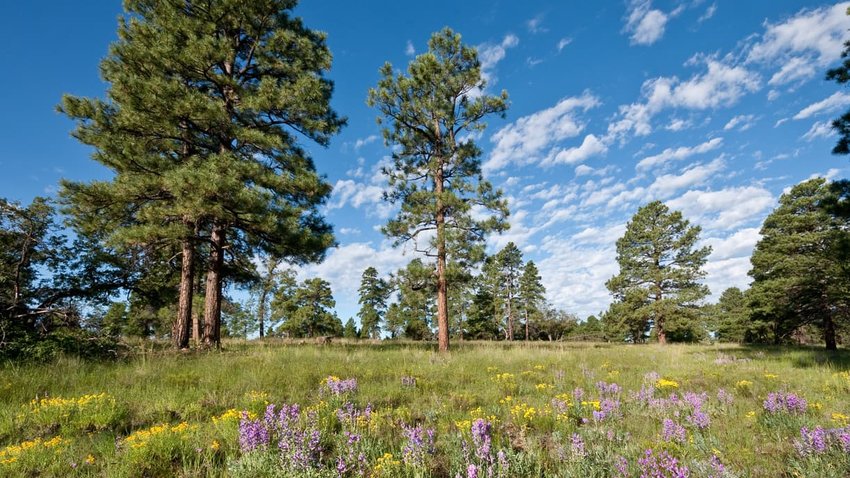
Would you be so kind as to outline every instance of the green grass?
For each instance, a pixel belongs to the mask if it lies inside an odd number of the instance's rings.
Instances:
[[[850,411],[850,355],[845,350],[835,355],[808,348],[752,348],[732,346],[612,346],[604,344],[553,344],[455,343],[450,355],[438,355],[431,347],[414,344],[335,344],[330,346],[235,342],[226,344],[224,352],[179,354],[149,352],[115,364],[64,359],[48,365],[6,365],[0,368],[0,476],[157,476],[294,475],[280,471],[276,453],[239,453],[237,420],[212,421],[232,408],[261,414],[267,404],[297,403],[317,410],[327,470],[315,470],[311,476],[335,476],[333,457],[342,452],[341,432],[346,429],[333,412],[348,399],[361,408],[370,403],[376,412],[373,424],[361,427],[368,476],[453,476],[467,467],[460,441],[471,442],[469,424],[481,416],[493,422],[493,447],[504,450],[512,468],[503,476],[615,476],[618,457],[626,458],[631,476],[639,476],[638,459],[649,449],[667,451],[691,469],[691,476],[711,476],[709,461],[714,454],[734,476],[850,476],[850,459],[835,444],[830,452],[804,459],[793,448],[801,427],[839,428]],[[653,381],[645,376],[651,372],[677,383],[679,387],[654,391],[656,399],[673,392],[707,392],[711,426],[701,431],[687,423],[688,408],[655,409],[632,400],[630,393]],[[582,387],[588,402],[598,400],[597,381],[614,382],[622,386],[620,415],[593,423],[593,404],[572,404],[559,420],[551,399]],[[402,458],[405,441],[401,424],[419,424],[436,430],[436,451],[420,466],[406,466]],[[810,403],[805,415],[767,414],[761,405],[768,392],[794,392]],[[320,395],[320,383],[329,376],[358,379],[358,391],[344,398]],[[661,435],[662,420],[669,417],[688,428],[685,443],[666,442]],[[137,448],[127,435],[166,423]],[[586,457],[575,453],[569,443],[574,432],[585,441]],[[734,395],[732,404],[724,407],[715,397],[719,387]],[[401,376],[416,377],[416,387],[401,386]],[[30,401],[47,397],[65,399],[44,402],[37,410]],[[100,398],[72,401],[88,394],[109,394]],[[716,363],[718,358],[734,356],[736,360]],[[29,440],[26,451],[14,448]],[[753,385],[736,385],[744,379]]]

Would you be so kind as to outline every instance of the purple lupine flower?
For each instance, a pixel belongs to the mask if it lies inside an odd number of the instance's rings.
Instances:
[[[701,430],[707,428],[710,424],[710,418],[708,414],[699,409],[695,409],[693,414],[687,416],[686,418],[688,422],[696,427]]]
[[[662,435],[662,439],[666,441],[673,441],[683,443],[686,441],[686,433],[685,428],[668,418],[663,419]]]
[[[497,461],[502,471],[506,471],[509,467],[509,463],[506,455],[504,451],[500,449],[497,453]]]
[[[595,384],[601,396],[612,396],[616,395],[620,393],[622,389],[618,384],[614,383],[607,383],[603,381],[600,381]]]
[[[629,478],[628,463],[627,459],[621,456],[617,456],[615,459],[616,461],[615,466],[618,473],[619,478]]]
[[[683,400],[695,410],[701,409],[708,398],[707,393],[703,392],[698,394],[691,392],[686,392],[683,396]]]
[[[689,469],[684,465],[679,465],[678,460],[665,451],[661,451],[657,456],[650,448],[645,453],[644,457],[638,460],[641,474],[639,478],[687,478],[691,475]]]
[[[828,446],[827,441],[829,437],[828,431],[819,426],[810,431],[806,426],[800,429],[801,438],[794,441],[794,446],[799,455],[803,456],[816,455],[826,452]]]
[[[323,394],[326,392],[338,396],[356,391],[357,387],[357,381],[355,378],[351,378],[343,380],[332,376],[329,376],[324,382],[321,392]]]
[[[649,383],[654,385],[658,380],[659,380],[660,376],[657,372],[653,371],[649,372],[644,375],[644,382]]]
[[[720,388],[717,392],[717,398],[720,403],[724,405],[731,405],[734,399],[733,396],[724,389]]]
[[[239,440],[240,448],[244,454],[257,448],[266,446],[269,442],[269,431],[261,420],[250,420],[247,415],[248,414],[244,412],[239,424]]]
[[[712,455],[709,460],[712,472],[709,478],[724,478],[726,471],[725,467],[720,460],[716,455]]]
[[[424,466],[426,453],[431,455],[434,451],[434,429],[423,430],[421,426],[411,427],[403,424],[403,433],[407,439],[407,443],[403,450],[403,457],[405,464],[412,466]]]
[[[586,455],[585,443],[580,435],[574,432],[571,437],[571,441],[570,446],[572,455],[583,459]]]
[[[584,390],[578,387],[573,390],[572,394],[573,398],[576,403],[580,403],[582,400],[584,396]]]
[[[645,404],[649,404],[653,397],[655,390],[654,384],[644,384],[638,392],[631,391],[631,396],[632,400],[636,402]]]
[[[848,427],[838,431],[837,436],[839,442],[842,448],[845,453],[850,453],[850,427]]]
[[[792,393],[776,392],[771,392],[763,402],[763,406],[766,411],[770,413],[778,413],[801,414],[805,413],[807,408],[807,400]]]
[[[481,419],[476,419],[471,426],[471,433],[475,450],[475,456],[488,463],[492,462],[491,449],[491,425],[488,421]]]
[[[478,478],[478,470],[477,466],[473,464],[469,464],[467,468],[467,478]]]

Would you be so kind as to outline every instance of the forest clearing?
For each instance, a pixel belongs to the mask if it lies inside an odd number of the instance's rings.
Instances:
[[[177,356],[155,352],[112,364],[65,359],[51,366],[11,366],[3,368],[0,400],[0,473],[4,476],[367,476],[374,477],[469,476],[624,477],[628,476],[715,477],[843,476],[850,467],[850,355],[808,348],[671,345],[663,347],[596,344],[510,344],[459,342],[450,355],[437,354],[432,347],[414,343],[306,345],[232,342],[223,353],[202,353]]]

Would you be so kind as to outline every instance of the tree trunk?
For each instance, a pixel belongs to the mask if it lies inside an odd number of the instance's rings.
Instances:
[[[222,276],[225,235],[225,228],[219,223],[215,223],[212,228],[211,237],[210,258],[208,264],[206,283],[203,340],[203,344],[207,347],[220,347],[221,310],[222,292]]]
[[[264,325],[265,308],[267,297],[267,283],[264,283],[260,294],[258,308],[259,334],[260,339],[264,338],[265,334]]]
[[[658,343],[663,345],[667,343],[666,334],[664,327],[664,319],[658,309],[660,308],[658,305],[662,298],[661,292],[657,292],[655,298],[656,305],[655,316],[655,324],[657,332]]]
[[[824,334],[825,344],[826,350],[837,350],[836,334],[834,321],[830,315],[826,314],[824,318]]]
[[[188,348],[190,337],[190,329],[192,321],[192,307],[194,287],[194,246],[192,239],[184,238],[181,244],[182,262],[179,289],[179,296],[177,316],[172,332],[172,341],[175,348],[182,349]]]
[[[514,340],[513,318],[512,303],[512,299],[511,295],[512,293],[509,286],[508,291],[507,311],[508,319],[508,331],[507,333],[509,342]]]
[[[437,311],[438,333],[438,348],[440,352],[447,352],[449,347],[448,314],[448,301],[446,271],[447,254],[446,247],[445,224],[445,212],[441,196],[443,192],[443,174],[442,167],[439,167],[435,179],[436,210],[437,244]]]
[[[195,347],[199,346],[202,339],[201,333],[202,329],[202,307],[193,307],[192,320],[192,340]],[[194,285],[195,289],[195,296],[199,298],[201,297],[203,276],[201,274],[197,274],[197,280]]]
[[[529,316],[528,311],[526,305],[525,316],[525,340],[528,341],[529,339]]]

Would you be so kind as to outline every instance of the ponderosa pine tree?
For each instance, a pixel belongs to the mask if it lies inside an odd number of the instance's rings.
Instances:
[[[525,328],[525,340],[530,340],[530,324],[533,318],[540,316],[545,299],[545,288],[542,283],[542,279],[536,265],[533,261],[528,261],[524,267],[519,282],[518,297],[519,309],[523,315]]]
[[[745,293],[736,287],[730,287],[723,292],[717,304],[711,306],[709,312],[716,335],[715,339],[722,342],[733,342],[742,343],[747,339],[747,335],[749,316],[749,310]]]
[[[482,176],[480,162],[481,151],[472,138],[474,133],[483,131],[485,125],[482,120],[490,114],[503,115],[507,107],[507,93],[497,97],[482,93],[485,86],[476,49],[461,44],[460,35],[447,28],[431,36],[429,51],[416,57],[409,65],[406,74],[397,74],[388,62],[381,70],[382,77],[377,86],[369,91],[368,104],[377,108],[382,116],[378,122],[387,124],[383,131],[385,142],[399,146],[393,152],[393,165],[385,170],[391,188],[384,198],[401,206],[398,215],[383,228],[385,234],[395,239],[397,245],[412,240],[416,249],[436,259],[436,281],[438,340],[440,352],[448,350],[449,336],[447,265],[452,256],[466,252],[472,244],[480,244],[488,232],[506,230],[507,204]],[[471,213],[473,208],[492,211],[494,215],[481,219]],[[429,243],[421,244],[423,235]]]
[[[330,335],[340,336],[343,332],[343,326],[340,320],[332,310],[336,305],[329,282],[320,278],[312,278],[306,280],[295,290],[286,307],[293,312],[285,318],[280,328],[281,332],[285,332],[291,337],[312,337]]]
[[[501,298],[501,302],[504,306],[503,314],[504,314],[506,326],[506,339],[510,341],[514,340],[515,336],[514,324],[517,311],[520,280],[522,272],[523,262],[522,253],[513,242],[509,242],[496,256],[496,261],[498,265],[498,273],[500,278],[498,282]]]
[[[380,338],[381,328],[381,323],[384,319],[387,308],[387,303],[391,290],[387,281],[379,277],[377,269],[370,266],[363,272],[359,289],[359,303],[361,307],[357,314],[360,320],[361,328],[361,333],[364,338],[370,338],[375,339]]]
[[[618,309],[608,320],[628,321],[637,325],[623,327],[636,339],[635,333],[644,329],[644,324],[651,323],[654,327],[659,343],[666,343],[669,335],[676,340],[692,341],[700,338],[701,331],[694,325],[698,303],[710,293],[707,287],[699,282],[705,275],[703,267],[711,250],[709,246],[696,248],[701,228],[690,224],[678,211],[670,211],[668,207],[659,201],[653,201],[639,209],[628,223],[625,234],[616,243],[619,273],[605,284],[616,298],[611,310]]]
[[[835,147],[831,150],[833,154],[838,154],[843,155],[850,154],[850,111],[846,111],[841,117],[832,121],[832,127],[840,135]],[[841,54],[842,61],[841,65],[835,68],[828,70],[826,74],[826,79],[834,81],[842,85],[847,84],[850,80],[850,39],[844,43],[844,49]],[[850,16],[850,7],[846,13]]]
[[[304,27],[300,20],[291,16],[295,0],[176,2],[160,0],[132,0],[125,2],[127,17],[120,22],[119,38],[102,64],[103,78],[110,84],[107,101],[66,97],[60,109],[79,122],[75,137],[96,148],[94,158],[116,173],[112,182],[65,183],[63,193],[76,215],[109,219],[114,241],[128,243],[164,241],[181,243],[182,268],[174,344],[182,348],[188,342],[195,246],[202,241],[208,245],[204,316],[204,344],[218,345],[226,252],[235,264],[259,248],[296,262],[320,259],[333,240],[330,228],[317,212],[330,193],[330,186],[316,174],[312,161],[297,142],[304,137],[324,146],[344,122],[329,107],[332,85],[324,76],[332,60],[322,35]]]
[[[751,275],[753,279],[750,294],[753,320],[766,322],[772,325],[774,339],[778,342],[786,340],[796,330],[807,325],[815,325],[820,328],[826,348],[831,351],[837,349],[836,329],[850,321],[850,255],[847,247],[850,242],[850,219],[836,211],[844,208],[850,195],[850,184],[844,181],[831,184],[822,177],[800,183],[781,196],[779,206],[766,218],[761,230],[761,238],[753,252]]]

